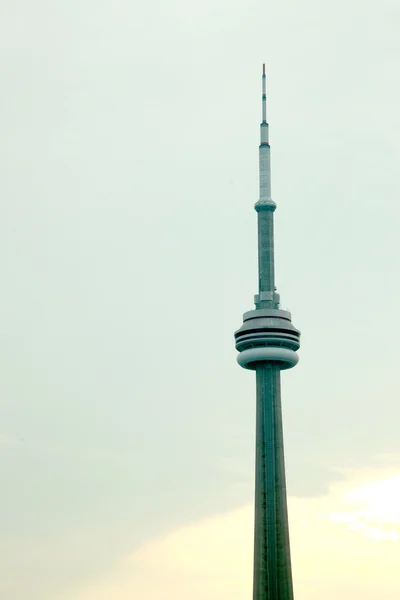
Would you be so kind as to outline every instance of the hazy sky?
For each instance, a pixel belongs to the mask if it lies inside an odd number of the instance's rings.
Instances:
[[[261,62],[267,62],[273,198],[277,202],[276,223],[277,281],[282,300],[303,335],[299,367],[283,375],[284,422],[296,599],[399,599],[400,588],[394,566],[400,561],[400,482],[398,345],[399,317],[400,6],[397,0],[296,1],[226,0],[135,2],[124,0],[17,0],[0,4],[1,139],[0,144],[1,335],[0,496],[0,597],[8,600],[152,600],[250,598],[255,418],[255,378],[237,366],[232,335],[256,294],[256,215]]]

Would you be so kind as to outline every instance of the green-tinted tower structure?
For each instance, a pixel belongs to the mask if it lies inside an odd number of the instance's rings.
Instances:
[[[290,313],[280,308],[280,300],[275,285],[274,252],[274,213],[276,205],[271,196],[269,128],[267,122],[265,65],[263,65],[262,86],[262,117],[259,153],[260,196],[255,205],[258,222],[258,268],[259,290],[254,299],[256,308],[244,314],[242,327],[235,334],[236,349],[240,352],[237,358],[239,365],[256,373],[256,462],[253,600],[293,600],[293,593],[285,474],[280,381],[281,371],[295,366],[298,361],[297,351],[300,345],[300,332],[292,325]]]

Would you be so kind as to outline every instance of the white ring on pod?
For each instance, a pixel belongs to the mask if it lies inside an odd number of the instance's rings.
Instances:
[[[299,359],[297,353],[292,350],[286,348],[272,347],[257,347],[244,350],[237,356],[237,361],[240,366],[244,368],[252,368],[248,365],[252,363],[262,361],[276,361],[284,363],[281,368],[284,369],[292,368],[298,363]]]

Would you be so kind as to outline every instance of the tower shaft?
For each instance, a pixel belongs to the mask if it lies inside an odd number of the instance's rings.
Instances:
[[[275,277],[274,254],[274,232],[273,211],[269,210],[262,210],[258,212],[258,265],[259,281],[260,307],[275,307],[273,295],[275,291]]]
[[[256,415],[256,462],[255,507],[254,562],[253,583],[253,600],[293,600],[293,593],[288,522],[283,439],[280,379],[280,369],[271,362],[262,362],[256,369],[257,404]]]

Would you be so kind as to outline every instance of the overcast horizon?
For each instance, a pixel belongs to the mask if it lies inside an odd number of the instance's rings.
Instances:
[[[225,0],[147,2],[17,0],[0,7],[1,139],[0,271],[2,278],[0,469],[3,493],[0,499],[0,597],[9,600],[178,600],[183,597],[240,600],[251,596],[252,510],[254,484],[255,378],[237,365],[233,336],[257,291],[256,212],[262,62],[267,64],[268,119],[270,127],[277,288],[302,335],[299,365],[281,377],[295,600],[374,598],[398,600],[400,589],[395,567],[400,557],[400,482],[398,349],[400,287],[398,250],[400,127],[400,5],[393,0],[340,0],[335,4]]]

